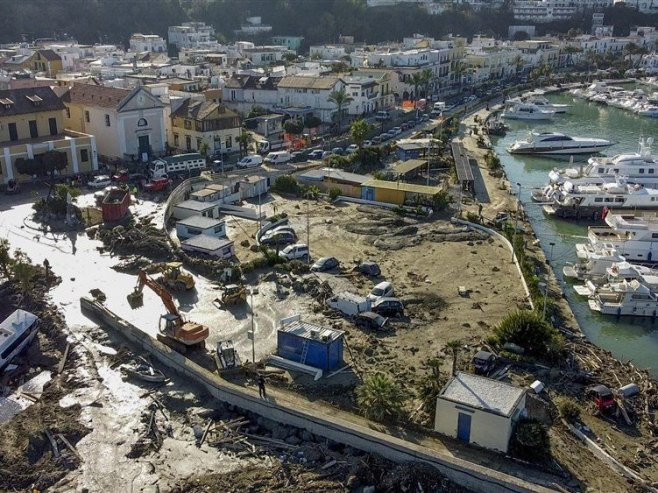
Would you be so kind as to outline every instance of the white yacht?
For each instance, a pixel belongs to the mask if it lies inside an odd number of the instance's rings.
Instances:
[[[557,155],[593,154],[612,145],[611,141],[604,139],[585,137],[573,137],[557,132],[538,132],[532,131],[526,140],[517,140],[507,148],[508,152],[512,154],[532,154]]]
[[[617,214],[606,214],[604,218],[607,227],[588,227],[588,239],[591,246],[598,247],[613,248],[630,262],[658,262],[658,217],[651,215],[640,216]]]
[[[625,281],[638,280],[654,290],[658,287],[658,270],[644,266],[630,263],[626,261],[612,263],[614,264],[606,268],[606,276],[586,278],[586,284],[573,286],[575,292],[582,296],[590,296],[594,294],[600,285]]]
[[[522,95],[520,98],[511,99],[511,101],[519,101],[535,105],[541,109],[554,111],[557,114],[567,113],[567,112],[571,105],[567,104],[553,103],[545,97],[543,91],[532,91]]]
[[[614,183],[592,184],[580,184],[567,181],[550,189],[545,201],[551,200],[550,204],[545,205],[543,209],[545,213],[559,217],[566,218],[599,220],[604,216],[604,208],[627,209],[658,209],[658,189],[646,188],[639,184],[631,185],[618,181]]]
[[[577,252],[580,262],[573,264],[563,266],[563,275],[568,279],[585,280],[590,279],[603,280],[607,275],[607,270],[614,265],[625,261],[624,257],[618,254],[614,248],[593,248],[588,244],[588,248]]]
[[[637,280],[632,280],[609,284],[597,289],[595,293],[589,298],[588,303],[591,310],[599,312],[603,314],[620,316],[625,315],[655,317],[658,313],[658,298],[655,293],[651,288]]]
[[[549,172],[549,179],[551,183],[560,183],[566,180],[585,179],[600,179],[604,181],[611,181],[623,176],[626,182],[648,186],[658,184],[658,157],[652,155],[651,145],[655,142],[652,137],[647,139],[640,139],[638,152],[618,154],[612,157],[596,156],[589,158],[587,165],[578,168],[572,167],[564,169],[555,169]]]
[[[533,104],[526,103],[515,101],[517,102],[509,102],[501,114],[501,118],[523,120],[531,120],[535,121],[542,120],[549,120],[553,118],[555,114],[555,110],[544,110]]]

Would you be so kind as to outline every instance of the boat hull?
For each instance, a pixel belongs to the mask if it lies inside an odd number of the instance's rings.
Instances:
[[[633,306],[624,305],[617,303],[610,303],[602,302],[594,298],[589,298],[588,303],[591,310],[599,312],[604,315],[621,316],[638,316],[656,318],[658,315],[658,303],[650,303]]]
[[[507,149],[510,154],[533,155],[563,155],[586,154],[594,154],[610,146],[612,144],[607,144],[603,145],[595,145],[561,148],[560,149],[552,148],[541,149],[535,148],[523,148],[517,149],[511,148]]]

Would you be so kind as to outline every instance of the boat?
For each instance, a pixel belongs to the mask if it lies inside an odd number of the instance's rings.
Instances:
[[[638,184],[632,185],[624,183],[619,180],[614,183],[592,184],[580,184],[568,181],[554,188],[551,196],[552,200],[551,204],[544,205],[543,209],[546,214],[563,218],[599,220],[603,217],[604,211],[610,208],[621,209],[627,208],[652,209],[658,208],[658,190],[644,187]]]
[[[608,269],[614,265],[625,261],[624,257],[618,254],[614,248],[592,248],[590,245],[590,249],[577,251],[579,262],[572,264],[565,265],[563,268],[563,273],[566,279],[585,280],[602,280],[606,278]]]
[[[506,124],[500,120],[496,118],[489,118],[486,123],[486,130],[489,135],[494,135],[501,136],[505,135],[508,128]]]
[[[566,180],[589,179],[600,181],[613,181],[620,177],[624,177],[627,182],[642,185],[658,185],[658,157],[652,155],[651,146],[654,142],[653,138],[641,139],[639,140],[638,152],[618,154],[612,157],[596,156],[589,158],[587,165],[579,168],[571,167],[564,169],[555,169],[549,172],[549,179],[551,183],[560,183]]]
[[[556,111],[540,109],[537,105],[526,103],[515,101],[517,102],[509,102],[501,114],[502,118],[510,119],[539,121],[540,120],[549,120],[553,118]]]
[[[585,137],[573,137],[557,132],[539,132],[531,131],[526,140],[518,140],[508,147],[507,149],[510,154],[531,154],[556,155],[593,154],[614,144],[610,141],[605,139]]]
[[[123,364],[121,368],[126,374],[150,383],[161,383],[167,380],[166,376],[160,371],[144,360]]]
[[[554,103],[550,102],[547,98],[541,95],[537,94],[530,94],[524,97],[524,102],[528,103],[533,104],[542,109],[554,111],[557,114],[567,113],[567,112],[571,105],[567,104]]]
[[[658,106],[656,105],[645,105],[635,111],[640,116],[644,116],[654,118],[658,118]]]
[[[588,277],[585,284],[573,286],[574,291],[579,295],[588,297],[595,293],[600,285],[624,281],[638,280],[654,290],[658,287],[658,270],[641,265],[631,263],[626,261],[614,263],[605,269],[606,273],[604,276],[596,276]]]
[[[647,263],[658,262],[658,216],[650,215],[637,216],[633,214],[619,214],[607,213],[603,218],[608,227],[588,227],[588,243],[594,247],[599,246],[607,248],[613,248],[630,262],[643,262]]]
[[[588,304],[591,310],[599,312],[606,315],[627,316],[643,316],[655,318],[658,313],[658,298],[653,290],[636,279],[631,281],[623,281],[616,283],[612,283],[596,289],[595,293],[589,297]]]
[[[4,320],[0,324],[0,372],[4,370],[12,361],[16,357],[27,347],[37,334],[39,326],[39,318],[30,312],[21,309],[17,309]]]

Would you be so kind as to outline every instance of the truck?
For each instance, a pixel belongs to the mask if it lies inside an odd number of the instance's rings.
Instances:
[[[258,153],[262,154],[266,154],[272,151],[283,150],[287,143],[283,140],[270,141],[262,139],[264,140],[257,140],[256,143]]]
[[[197,175],[206,168],[206,159],[198,153],[183,154],[163,157],[153,160],[149,165],[148,169],[150,177],[153,179],[164,177],[172,177],[178,175]]]

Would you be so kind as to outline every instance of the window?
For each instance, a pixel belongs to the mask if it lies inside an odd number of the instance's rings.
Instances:
[[[231,248],[229,247],[227,247],[222,250],[222,254],[225,256],[231,254]]]
[[[649,174],[654,174],[655,170],[654,168],[649,168],[648,171]]]
[[[184,128],[189,130],[190,129],[192,128],[192,125],[190,120],[185,120],[184,123]]]
[[[231,137],[230,135],[226,137],[225,143],[225,147],[228,149],[232,148],[232,135]]]
[[[8,125],[9,137],[10,141],[17,141],[18,137],[16,123],[9,123]]]
[[[109,114],[105,114],[104,118],[105,122],[105,125],[108,127],[110,127],[110,116]]]
[[[601,198],[596,198],[595,197],[594,202],[601,202],[604,200]]]
[[[89,160],[89,153],[87,149],[81,149],[80,153],[80,157],[82,162],[88,162]]]
[[[38,133],[37,124],[36,120],[31,120],[27,123],[29,124],[30,138],[34,138],[38,137]]]
[[[223,225],[221,225],[214,228],[214,233],[222,233],[223,231]]]
[[[202,140],[201,138],[197,138],[196,141],[197,150],[201,150],[202,144]]]
[[[146,119],[142,118],[140,118],[137,123],[137,126],[140,127],[144,127],[148,126],[148,123]]]
[[[89,111],[85,111],[85,120],[88,124],[90,121],[90,116]]]
[[[640,168],[639,171],[640,174],[644,174],[644,170],[645,172],[644,168]]]
[[[67,106],[65,109],[66,118],[69,119],[71,118],[71,115],[70,110]]]
[[[56,118],[50,118],[48,119],[50,134],[53,136],[58,134],[57,122]]]
[[[188,229],[188,234],[193,235],[198,235],[202,234],[202,231],[198,229],[190,228],[188,226],[187,231]]]
[[[189,136],[187,136],[185,137],[186,141],[186,149],[189,151],[191,151],[191,137]]]
[[[179,136],[178,134],[174,134],[174,146],[178,147],[179,145]]]

